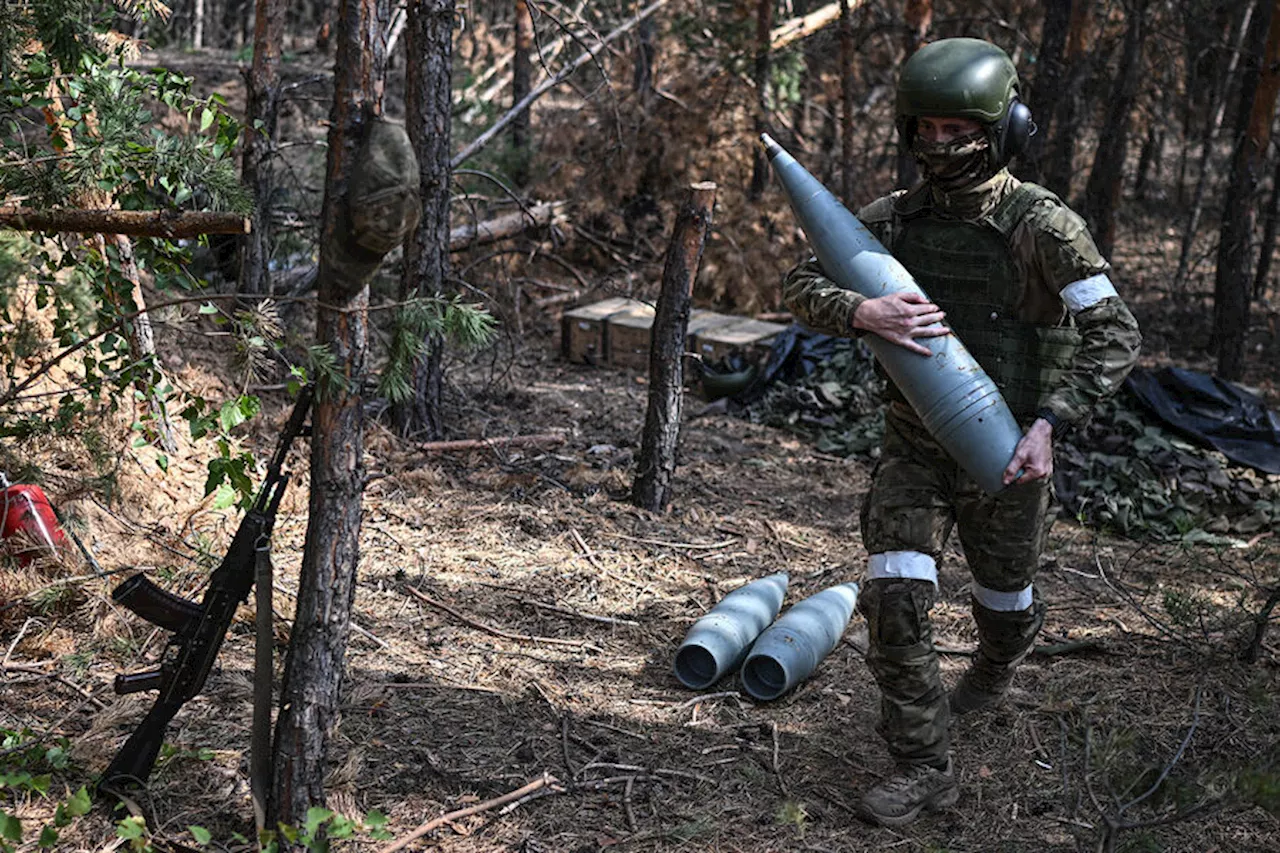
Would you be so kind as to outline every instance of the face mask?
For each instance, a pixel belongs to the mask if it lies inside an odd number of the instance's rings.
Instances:
[[[965,188],[988,178],[993,174],[988,157],[989,142],[983,130],[943,143],[928,142],[917,136],[912,147],[912,153],[927,177],[941,190],[951,192]]]

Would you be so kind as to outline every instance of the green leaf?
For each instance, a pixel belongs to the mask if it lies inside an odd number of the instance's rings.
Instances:
[[[59,835],[58,831],[53,826],[46,825],[42,829],[38,842],[39,846],[43,848],[47,848],[51,847],[58,841]]]
[[[156,464],[162,471],[167,473],[168,469],[168,463],[169,461],[167,455],[161,453],[156,456]]]
[[[236,501],[236,492],[229,483],[224,482],[218,485],[213,504],[213,509],[223,509],[233,505]]]
[[[212,838],[211,834],[208,830],[201,826],[195,825],[189,825],[188,829],[198,845],[203,846],[207,845],[211,842]]]
[[[200,132],[203,132],[209,128],[213,123],[215,119],[215,113],[210,108],[204,108],[201,114],[200,125]]]
[[[67,814],[73,817],[77,817],[82,816],[88,813],[92,807],[92,800],[85,786],[82,786],[73,796],[66,801],[65,805]]]
[[[218,313],[218,308],[211,303],[204,303],[199,308],[199,314],[205,315],[216,314]]]
[[[243,423],[246,419],[238,399],[224,403],[219,412],[219,419],[223,432],[229,432],[236,426]]]
[[[119,821],[116,832],[118,837],[127,841],[137,841],[143,839],[145,832],[145,822],[143,818],[139,816],[130,816]]]
[[[22,829],[20,821],[15,817],[4,811],[0,811],[0,838],[10,841],[19,842],[22,836]]]
[[[308,834],[313,835],[320,826],[334,816],[334,812],[321,807],[313,806],[308,809],[304,822],[303,827]]]

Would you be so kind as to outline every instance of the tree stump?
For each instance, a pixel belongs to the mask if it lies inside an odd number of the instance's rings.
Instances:
[[[692,298],[692,288],[710,227],[717,186],[712,181],[693,184],[677,218],[665,260],[662,282],[651,333],[648,406],[632,499],[640,507],[659,512],[668,503],[673,483],[683,400],[683,354]]]

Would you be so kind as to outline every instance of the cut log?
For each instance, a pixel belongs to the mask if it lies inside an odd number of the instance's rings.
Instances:
[[[474,246],[490,243],[513,236],[529,229],[544,227],[563,220],[563,213],[566,203],[562,201],[535,204],[525,210],[515,211],[481,222],[471,222],[452,228],[450,232],[450,251],[457,251]]]
[[[251,219],[240,214],[204,212],[101,210],[87,210],[73,209],[42,211],[23,209],[0,210],[0,227],[24,231],[114,234],[158,237],[171,239],[195,237],[204,234],[250,234]]]

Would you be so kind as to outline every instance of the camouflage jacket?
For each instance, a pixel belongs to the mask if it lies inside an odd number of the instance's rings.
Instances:
[[[1101,255],[1081,218],[1055,197],[1036,202],[1009,234],[1010,249],[1023,287],[1018,320],[1044,326],[1075,325],[1082,337],[1071,367],[1051,391],[1044,405],[1065,425],[1077,425],[1086,420],[1098,402],[1116,392],[1136,362],[1142,338],[1136,320],[1118,295],[1103,298],[1072,314],[1061,293],[1069,285],[1109,274],[1110,266]],[[783,299],[799,320],[815,330],[832,335],[855,336],[863,334],[852,326],[854,313],[866,297],[827,278],[815,257],[792,268],[783,281]],[[924,182],[906,191],[897,191],[860,209],[857,215],[875,236],[896,254],[910,249],[893,243],[903,215],[945,216],[945,201],[937,199]],[[984,186],[997,202],[1018,186],[1018,180],[1003,171]]]

